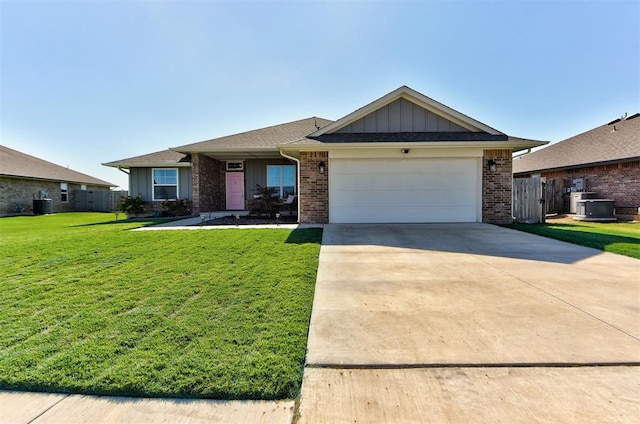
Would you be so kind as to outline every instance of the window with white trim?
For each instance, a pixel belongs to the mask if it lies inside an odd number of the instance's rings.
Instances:
[[[294,195],[296,192],[296,169],[295,165],[267,165],[267,187],[276,189],[276,194],[281,198],[285,198],[289,195]]]
[[[68,183],[60,183],[61,201],[63,203],[67,203],[68,201]]]
[[[174,168],[164,168],[160,169],[152,169],[152,188],[153,200],[176,200],[178,197],[178,169]]]

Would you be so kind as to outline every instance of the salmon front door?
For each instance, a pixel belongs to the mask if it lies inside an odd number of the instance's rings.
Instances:
[[[244,210],[244,172],[228,172],[226,175],[226,210]]]

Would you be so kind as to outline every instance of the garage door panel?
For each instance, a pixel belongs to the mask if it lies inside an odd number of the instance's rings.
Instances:
[[[341,191],[339,197],[331,198],[334,205],[339,207],[352,205],[356,205],[387,206],[390,204],[395,208],[410,206],[419,206],[423,207],[438,206],[467,206],[471,207],[476,205],[476,192],[471,190],[456,190],[454,194],[451,190],[426,190],[421,192],[406,190],[387,191],[385,190],[365,190],[361,191]]]
[[[440,223],[449,222],[475,222],[475,213],[466,212],[456,207],[428,207],[430,208],[409,207],[402,212],[397,208],[389,207],[388,205],[369,210],[365,217],[362,213],[361,209],[357,207],[350,207],[343,209],[344,223],[401,223],[424,222]]]
[[[407,187],[414,189],[418,187],[424,187],[426,190],[434,187],[446,187],[450,189],[464,189],[469,188],[469,179],[475,180],[475,175],[465,174],[451,174],[447,175],[441,174],[424,173],[420,174],[397,174],[355,175],[354,174],[340,174],[341,187],[336,189],[342,191],[363,191],[381,188],[385,190]],[[388,187],[391,183],[394,187]]]
[[[330,222],[381,222],[476,222],[478,218],[479,201],[478,188],[478,158],[381,159],[338,159],[330,160]]]

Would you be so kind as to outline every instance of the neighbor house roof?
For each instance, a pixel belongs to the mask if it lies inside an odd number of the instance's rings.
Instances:
[[[185,153],[225,151],[237,151],[241,152],[245,151],[249,152],[257,150],[270,150],[277,151],[277,146],[293,141],[297,140],[333,122],[334,121],[316,117],[309,118],[237,134],[171,148],[173,151]]]
[[[513,162],[513,174],[589,166],[596,164],[610,163],[640,159],[640,114],[636,114],[624,119],[619,119],[591,130],[559,142],[537,151],[515,158]]]
[[[77,183],[110,187],[115,187],[116,185],[111,183],[64,167],[38,158],[0,145],[0,175],[13,177]]]
[[[103,163],[103,165],[118,168],[145,167],[161,166],[166,167],[175,167],[190,166],[191,159],[189,155],[169,150],[164,150],[156,152],[111,162]]]

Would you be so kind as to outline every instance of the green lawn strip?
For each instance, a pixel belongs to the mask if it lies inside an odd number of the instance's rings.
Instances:
[[[574,223],[527,224],[510,224],[504,226],[506,227],[576,244],[640,259],[640,223],[607,223],[579,222]]]
[[[247,230],[126,232],[145,223],[120,221],[102,225],[88,225],[113,220],[113,214],[57,214],[52,216],[8,218],[0,219],[0,263],[4,272],[0,284],[0,388],[114,395],[221,398],[226,399],[283,399],[297,396],[301,382],[321,234],[321,230]]]

